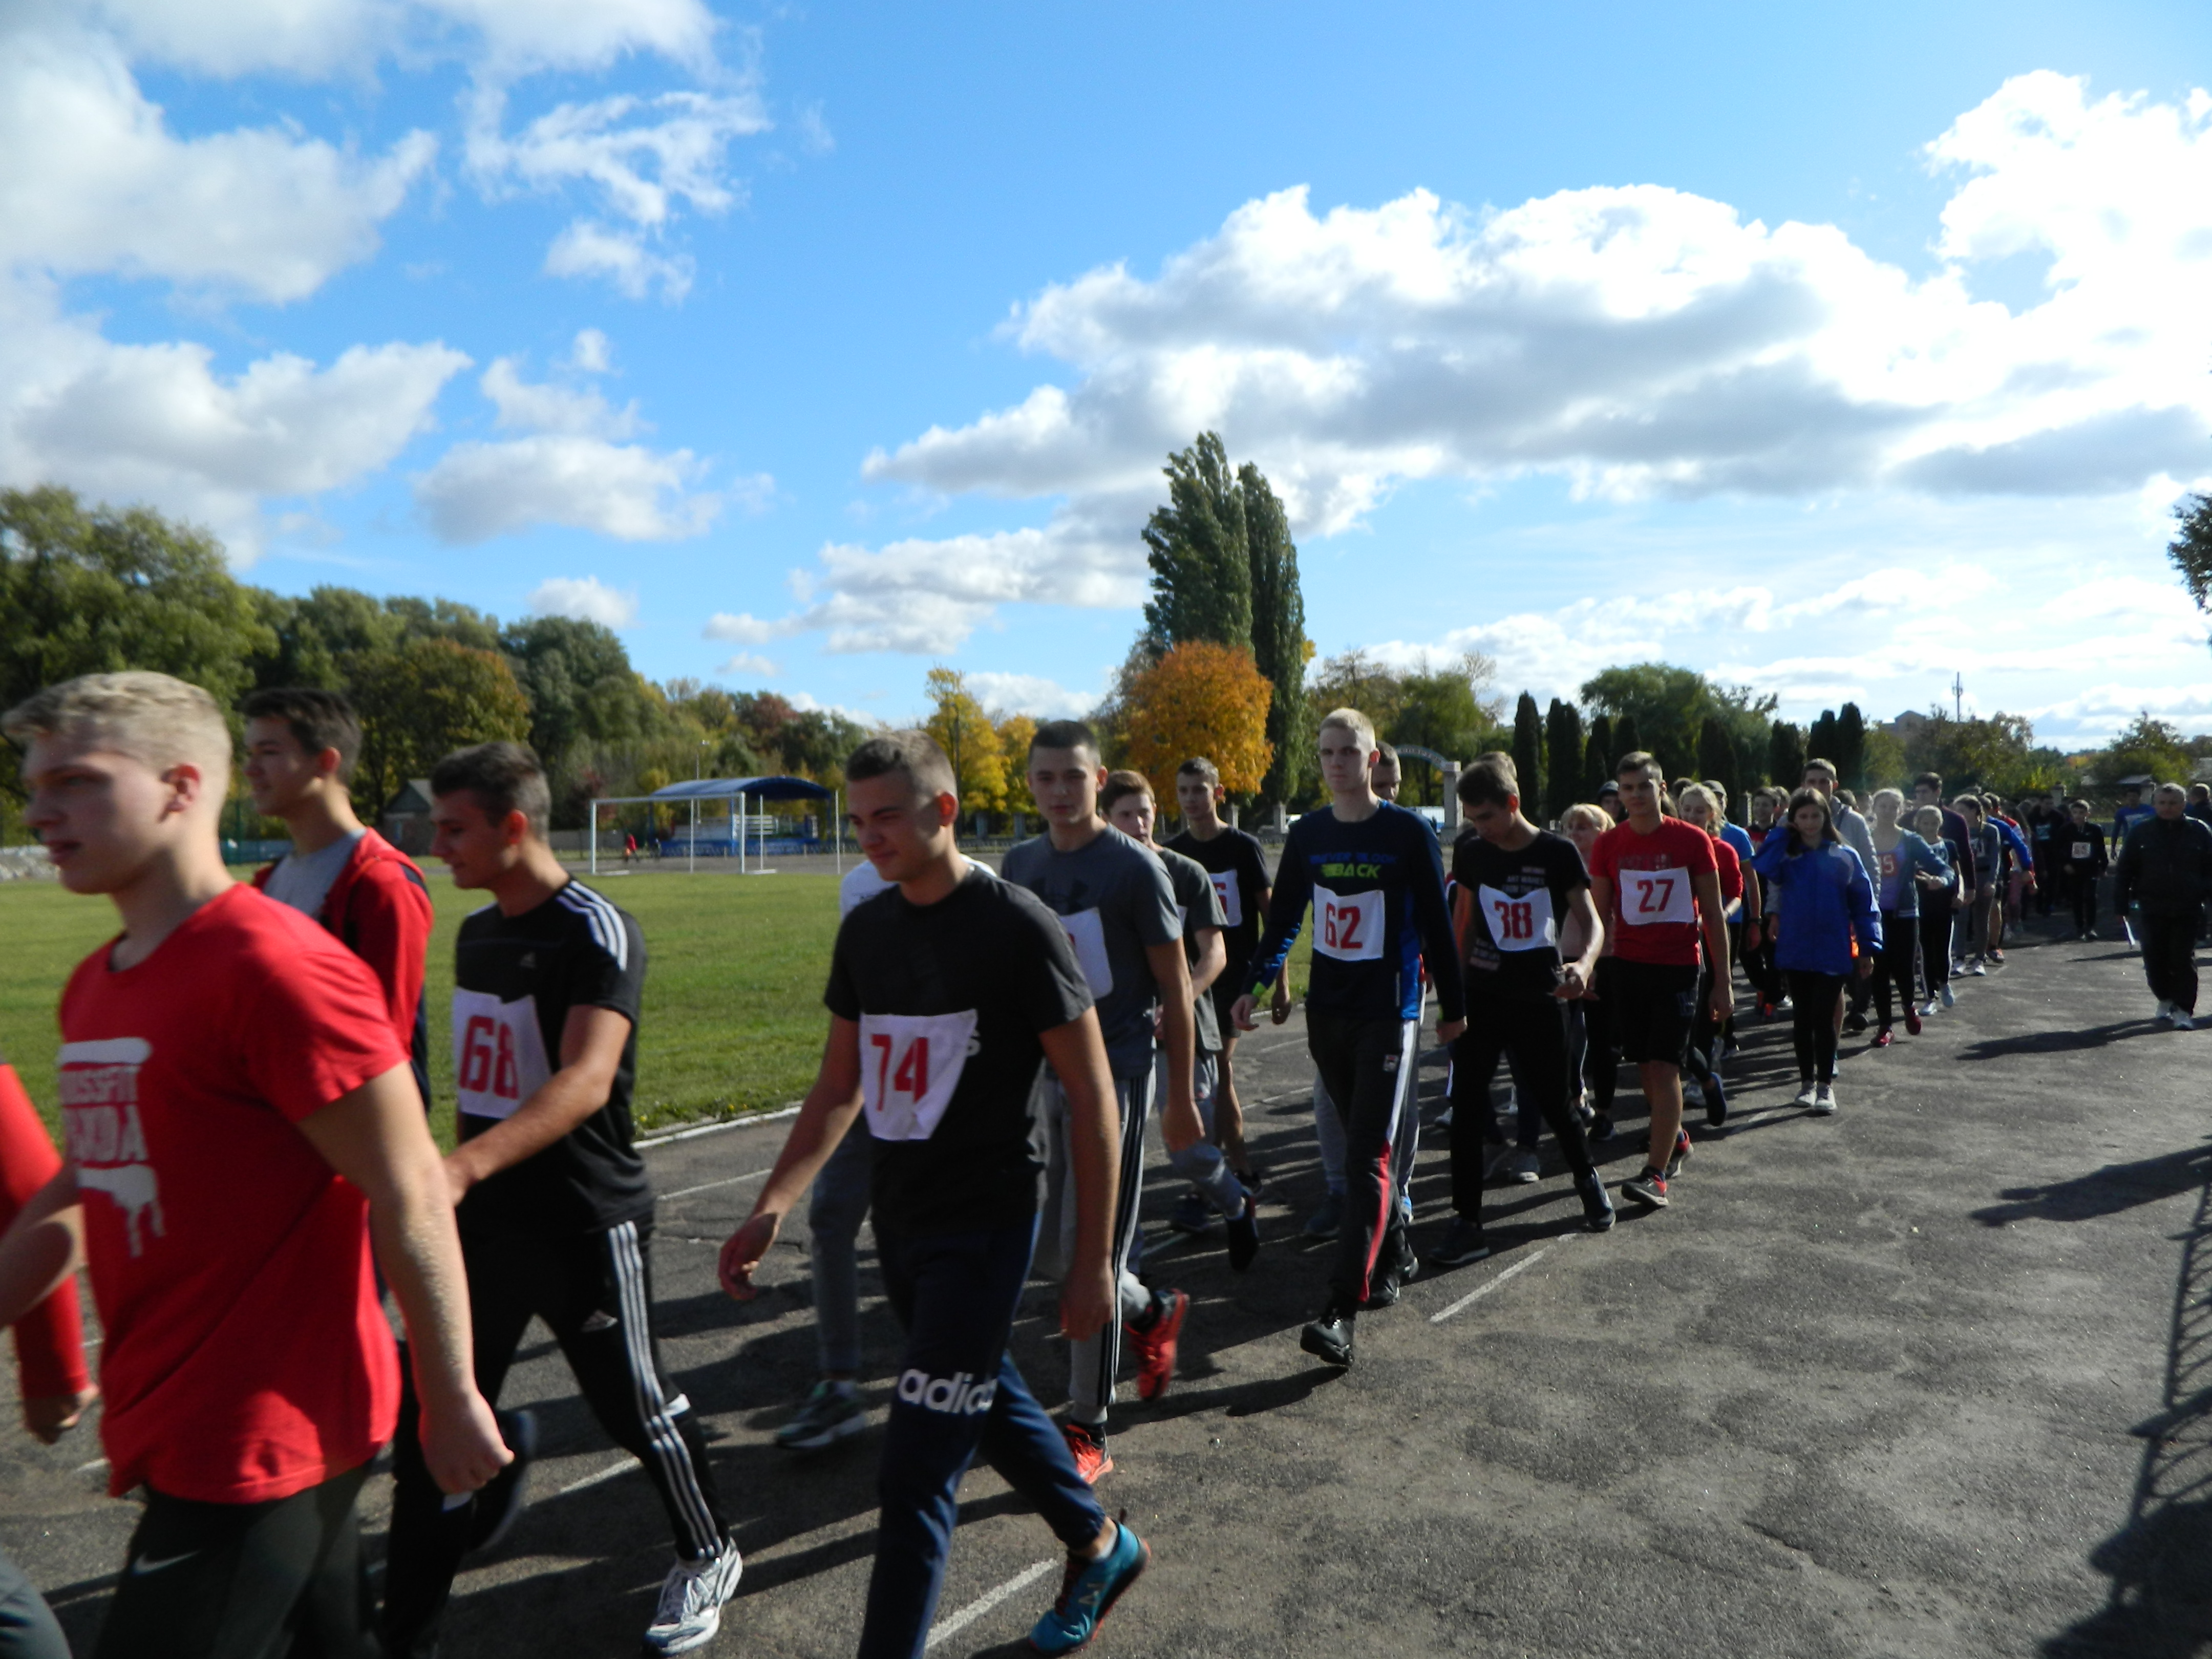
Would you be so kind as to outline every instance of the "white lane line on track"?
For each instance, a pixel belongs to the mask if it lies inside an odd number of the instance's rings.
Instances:
[[[655,1194],[659,1201],[670,1201],[710,1190],[764,1176],[770,1173],[771,1170],[765,1169],[742,1175],[704,1183],[670,1193]]]
[[[972,1622],[1048,1573],[1056,1563],[1049,1559],[1036,1563],[939,1623],[929,1634],[924,1644],[925,1651],[963,1630]]]
[[[637,1459],[626,1455],[621,1462],[610,1465],[558,1489],[556,1496],[565,1496],[604,1482],[635,1470],[641,1470],[643,1466]]]
[[[634,1143],[637,1148],[643,1149],[732,1129],[790,1118],[796,1115],[800,1109],[798,1102],[777,1110],[750,1115],[639,1139]]]
[[[1554,1246],[1547,1245],[1535,1250],[1520,1261],[1506,1267],[1484,1284],[1431,1317],[1431,1323],[1441,1323],[1497,1289],[1542,1259]],[[1559,1242],[1563,1244],[1572,1241],[1573,1235],[1570,1235]]]
[[[73,1473],[77,1475],[83,1475],[107,1468],[109,1465],[109,1460],[102,1456],[78,1467]]]

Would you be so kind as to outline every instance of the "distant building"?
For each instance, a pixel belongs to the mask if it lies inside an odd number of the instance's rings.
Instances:
[[[1907,711],[1881,726],[1879,729],[1902,742],[1908,742],[1930,723],[1930,716],[1920,711]]]
[[[411,856],[428,855],[435,830],[431,820],[432,803],[430,786],[428,779],[411,779],[385,808],[380,833],[395,847]]]

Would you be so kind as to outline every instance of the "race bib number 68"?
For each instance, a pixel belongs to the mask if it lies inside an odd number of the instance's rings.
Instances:
[[[872,1135],[891,1141],[927,1140],[941,1121],[957,1089],[977,1024],[975,1012],[935,1016],[863,1015],[860,1021],[864,1114]]]

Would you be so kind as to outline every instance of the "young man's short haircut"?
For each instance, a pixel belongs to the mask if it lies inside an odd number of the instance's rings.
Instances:
[[[37,738],[75,739],[130,756],[158,773],[182,762],[198,766],[218,799],[227,792],[233,750],[229,728],[221,708],[204,689],[165,674],[138,670],[81,676],[46,688],[0,716],[0,731],[24,745]]]
[[[1393,744],[1378,739],[1375,744],[1377,767],[1388,767],[1395,770],[1401,769],[1398,751]]]
[[[957,795],[957,781],[948,757],[929,734],[914,729],[884,732],[863,742],[847,759],[844,770],[848,783],[896,774],[905,777],[916,799],[932,799],[946,794]]]
[[[2090,803],[2085,799],[2068,799],[2064,804],[2069,811],[2078,808],[2086,811],[2090,810]]]
[[[1375,729],[1370,718],[1359,710],[1348,707],[1340,707],[1326,714],[1319,723],[1318,731],[1324,731],[1334,727],[1348,732],[1364,750],[1374,751],[1377,747]]]
[[[1917,775],[1914,781],[1915,789],[1923,787],[1929,787],[1940,798],[1944,783],[1941,774],[1934,771],[1926,771]]]
[[[283,720],[303,751],[311,757],[335,749],[340,757],[337,781],[349,786],[362,744],[362,732],[357,714],[348,699],[339,693],[318,688],[272,688],[253,692],[245,700],[240,711],[246,719]]]
[[[1639,750],[1627,752],[1620,757],[1615,767],[1615,779],[1627,774],[1635,773],[1652,778],[1663,785],[1664,781],[1658,763],[1650,752]]]
[[[1807,760],[1803,769],[1804,772],[1819,772],[1832,781],[1838,780],[1840,776],[1839,771],[1832,762],[1823,758],[1813,757]]]
[[[1494,750],[1478,757],[1460,776],[1455,787],[1461,804],[1469,807],[1486,805],[1508,808],[1519,794],[1517,772],[1510,755]]]
[[[1128,797],[1141,795],[1149,802],[1156,802],[1152,786],[1142,774],[1125,769],[1110,771],[1099,793],[1097,808],[1101,815],[1109,814],[1115,805]]]
[[[1086,748],[1095,757],[1102,752],[1095,731],[1084,721],[1073,720],[1061,720],[1045,722],[1036,727],[1030,740],[1029,753],[1032,755],[1040,749],[1073,750]]]
[[[1178,776],[1194,776],[1201,779],[1211,787],[1218,787],[1221,785],[1218,768],[1209,758],[1194,757],[1185,761],[1178,769]]]
[[[1702,787],[1713,795],[1717,801],[1723,809],[1729,799],[1729,793],[1724,784],[1716,780],[1704,780]]]
[[[1979,796],[1971,793],[1962,793],[1953,800],[1952,804],[1954,808],[1962,809],[1971,806],[1978,813],[1986,814],[1986,806]]]
[[[490,823],[499,823],[518,811],[525,817],[532,835],[542,839],[549,831],[551,802],[549,785],[539,759],[527,744],[502,740],[472,745],[444,757],[433,769],[429,781],[433,795],[441,797],[466,792]]]
[[[1583,824],[1601,831],[1613,828],[1613,821],[1610,814],[1602,807],[1591,803],[1577,803],[1568,807],[1561,816],[1560,825],[1563,833]]]
[[[2188,793],[2180,784],[2170,782],[2162,782],[2156,786],[2154,791],[2154,799],[2164,798],[2169,795],[2186,800]]]

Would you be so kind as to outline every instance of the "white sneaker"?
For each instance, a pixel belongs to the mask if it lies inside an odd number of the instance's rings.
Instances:
[[[2169,1000],[2161,1000],[2158,1002],[2154,1018],[2156,1023],[2171,1024],[2175,1012],[2173,1003]]]
[[[688,1653],[709,1643],[718,1632],[721,1607],[733,1595],[743,1571],[740,1553],[733,1540],[726,1540],[720,1554],[697,1563],[679,1563],[671,1569],[664,1583],[654,1621],[644,1635],[645,1646],[655,1654],[672,1655]]]
[[[1514,1148],[1499,1162],[1499,1172],[1505,1178],[1517,1182],[1532,1183],[1540,1179],[1540,1161],[1537,1152],[1525,1148]]]
[[[1696,1079],[1686,1078],[1682,1079],[1682,1097],[1686,1108],[1703,1108],[1706,1102],[1702,1086]]]
[[[1804,1080],[1791,1103],[1802,1107],[1812,1107],[1815,1105],[1818,1097],[1816,1087],[1810,1080]]]
[[[1814,1115],[1826,1115],[1834,1114],[1838,1108],[1832,1085],[1824,1083],[1818,1086],[1811,1108]]]
[[[2189,1012],[2176,1008],[2172,1017],[2172,1028],[2178,1030],[2195,1030],[2193,1018]]]
[[[1985,976],[1988,972],[1984,958],[1977,957],[1964,969],[1968,976]]]
[[[1931,997],[1920,1005],[1917,1012],[1923,1018],[1931,1017],[1939,1012],[1942,1005],[1936,999]]]
[[[1939,994],[1942,1007],[1948,1009],[1955,1006],[1955,995],[1948,981],[1941,988]]]

